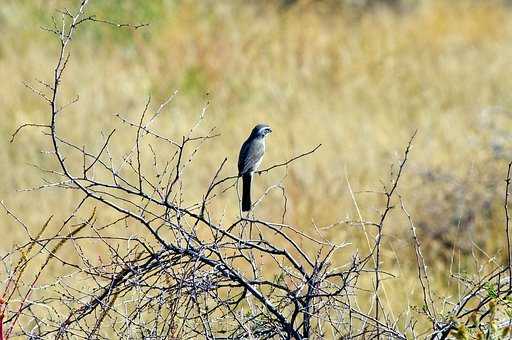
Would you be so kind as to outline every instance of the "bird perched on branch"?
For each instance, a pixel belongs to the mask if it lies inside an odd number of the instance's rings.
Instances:
[[[253,173],[257,170],[262,160],[265,150],[265,138],[268,133],[272,132],[271,128],[265,124],[258,124],[253,129],[250,135],[243,144],[240,151],[238,162],[238,170],[243,182],[242,201],[242,211],[249,211],[251,208],[251,182]]]

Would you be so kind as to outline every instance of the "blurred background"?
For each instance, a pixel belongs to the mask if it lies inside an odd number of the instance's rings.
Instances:
[[[95,24],[82,27],[73,43],[71,62],[64,78],[65,98],[80,96],[80,101],[64,113],[60,127],[71,140],[94,149],[102,145],[101,133],[120,126],[116,112],[135,121],[151,94],[153,110],[176,90],[180,91],[157,123],[158,132],[177,139],[196,121],[206,103],[210,102],[201,130],[207,131],[214,127],[219,136],[198,152],[193,171],[185,181],[189,200],[199,200],[224,157],[229,159],[224,175],[235,175],[239,147],[254,125],[263,121],[272,126],[263,167],[271,165],[322,144],[317,153],[290,166],[255,179],[254,194],[261,195],[267,186],[283,181],[288,199],[286,221],[308,231],[335,223],[324,231],[332,241],[351,243],[350,251],[368,251],[362,228],[345,222],[360,219],[349,189],[349,182],[364,220],[378,219],[384,198],[371,192],[380,192],[395,172],[411,134],[419,131],[399,191],[418,229],[434,279],[434,287],[448,293],[455,288],[448,274],[474,270],[505,255],[503,196],[507,164],[512,158],[512,8],[507,1],[320,0],[316,1],[270,0],[222,0],[190,1],[168,0],[92,1],[88,13],[117,22],[150,23],[137,31],[111,29],[108,25]],[[71,212],[79,197],[74,191],[48,190],[22,191],[42,184],[49,178],[33,165],[55,170],[56,164],[44,153],[48,149],[47,138],[37,129],[23,131],[11,145],[8,140],[18,125],[25,122],[47,123],[49,107],[22,85],[24,81],[48,80],[57,57],[56,39],[39,27],[51,24],[51,16],[59,16],[57,9],[77,7],[77,0],[3,0],[0,9],[0,105],[3,120],[0,129],[0,198],[36,232],[51,214],[57,222]],[[399,310],[403,301],[420,302],[414,254],[408,222],[396,207],[385,230],[384,267],[402,280],[398,286],[388,281],[389,304]],[[5,214],[0,214],[3,236],[0,248],[2,254],[24,239],[24,232]],[[281,220],[283,197],[276,190],[257,207],[257,214],[269,220]],[[235,197],[229,194],[220,200],[220,210],[236,210]],[[117,143],[133,143],[133,130],[116,135]]]

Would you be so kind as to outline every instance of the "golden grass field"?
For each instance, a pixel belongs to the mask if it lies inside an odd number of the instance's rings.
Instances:
[[[449,274],[461,271],[477,272],[493,261],[504,259],[503,202],[506,165],[511,158],[512,98],[512,10],[498,1],[428,1],[399,12],[382,7],[366,10],[332,8],[322,3],[303,2],[285,11],[268,4],[225,0],[215,1],[154,2],[146,7],[140,1],[98,6],[97,15],[119,21],[149,22],[151,26],[134,31],[118,31],[103,25],[83,26],[73,43],[71,63],[63,81],[67,99],[79,94],[81,100],[66,112],[60,127],[69,138],[94,149],[101,146],[100,132],[121,126],[114,113],[136,119],[150,94],[154,109],[177,89],[179,93],[160,119],[157,130],[176,139],[195,122],[206,102],[210,102],[201,132],[215,127],[220,136],[201,149],[195,160],[193,170],[184,183],[188,200],[199,200],[223,158],[229,158],[225,175],[235,175],[239,146],[256,123],[265,122],[273,127],[263,166],[270,166],[321,144],[319,151],[289,167],[284,183],[288,199],[286,221],[312,233],[314,226],[359,219],[348,186],[349,182],[365,220],[377,219],[384,200],[380,196],[360,191],[382,191],[399,162],[411,134],[418,131],[399,192],[417,226],[438,294],[456,294],[458,287]],[[46,137],[37,129],[23,131],[12,145],[9,137],[21,122],[47,122],[49,108],[22,85],[24,80],[47,79],[56,60],[56,43],[50,34],[39,29],[58,8],[72,5],[73,1],[5,1],[0,8],[0,104],[3,114],[0,155],[0,198],[36,232],[51,214],[56,225],[71,212],[79,197],[75,192],[52,189],[24,192],[18,190],[40,186],[45,175],[30,164],[53,168],[57,165],[41,152],[48,148]],[[397,206],[384,230],[383,267],[397,277],[385,282],[386,302],[397,315],[414,313],[407,306],[422,304],[408,222]],[[362,228],[341,223],[324,231],[331,241],[350,243],[345,254],[368,251]],[[8,215],[0,214],[3,237],[0,247],[2,255],[25,238],[25,233]],[[255,214],[270,220],[280,220],[283,201],[277,190],[263,201]],[[255,195],[284,178],[284,169],[255,178]],[[234,195],[225,195],[217,203],[220,211],[235,214],[237,205]],[[133,142],[133,132],[115,135],[120,147]],[[120,233],[137,233],[129,228]]]

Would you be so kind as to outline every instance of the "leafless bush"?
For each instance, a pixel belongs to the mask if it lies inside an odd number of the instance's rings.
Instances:
[[[119,24],[87,15],[88,0],[83,0],[76,12],[65,10],[61,12],[62,19],[47,29],[59,41],[59,52],[52,79],[26,86],[49,105],[48,124],[25,123],[13,133],[11,141],[25,128],[41,128],[49,138],[52,149],[48,154],[56,163],[56,169],[39,169],[54,179],[41,186],[80,192],[82,196],[73,212],[53,235],[46,235],[50,217],[36,235],[32,235],[28,226],[3,203],[4,210],[26,231],[29,240],[2,258],[7,273],[2,304],[3,337],[56,338],[148,338],[152,339],[200,337],[213,338],[365,338],[380,337],[404,339],[409,335],[443,339],[453,331],[463,332],[461,325],[491,332],[485,323],[486,318],[497,319],[496,304],[507,303],[511,290],[510,267],[497,264],[491,272],[481,277],[460,277],[466,288],[459,301],[442,300],[451,308],[449,313],[441,312],[429,282],[429,272],[413,222],[398,194],[398,186],[406,166],[414,135],[407,145],[397,171],[383,190],[384,205],[378,222],[354,221],[363,228],[372,228],[369,251],[365,254],[352,254],[349,262],[340,265],[333,260],[334,254],[344,251],[344,246],[325,239],[319,229],[315,235],[308,235],[298,227],[241,214],[233,219],[215,210],[215,202],[221,195],[237,193],[237,176],[223,176],[226,159],[220,163],[203,195],[192,204],[185,203],[183,174],[194,171],[194,156],[216,136],[214,129],[203,135],[197,132],[205,117],[207,104],[195,124],[178,141],[159,133],[151,128],[172,101],[174,94],[152,111],[150,98],[136,122],[120,114],[115,116],[124,129],[133,129],[133,145],[129,145],[118,162],[113,150],[116,130],[105,133],[100,147],[96,151],[65,138],[59,128],[59,121],[66,108],[77,102],[61,103],[62,80],[70,57],[70,47],[76,30],[88,24],[106,24],[126,29],[137,29],[145,25]],[[417,257],[418,279],[423,289],[424,305],[422,311],[432,325],[432,331],[417,335],[414,321],[399,329],[397,320],[382,303],[382,279],[391,275],[382,270],[382,242],[387,218],[397,201],[409,220],[412,243]],[[259,172],[263,174],[278,168],[291,166],[317,150],[319,146]],[[137,226],[137,235],[121,236],[113,230],[124,225]],[[46,275],[49,265],[60,264],[63,271],[54,277]],[[77,260],[61,255],[61,248],[70,245]],[[368,305],[360,301],[360,295],[370,296]],[[164,159],[157,150],[172,150]],[[85,207],[92,207],[88,216],[82,217]],[[505,208],[508,203],[509,170]],[[510,231],[507,214],[506,235]],[[279,183],[268,190],[281,188]]]

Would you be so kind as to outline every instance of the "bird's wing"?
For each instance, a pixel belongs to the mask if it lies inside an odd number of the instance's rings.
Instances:
[[[240,152],[238,166],[239,174],[242,175],[255,170],[262,158],[265,150],[264,144],[258,140],[247,140],[242,146]]]
[[[249,140],[246,140],[242,145],[241,149],[240,150],[238,161],[238,167],[239,175],[242,175],[244,172],[245,165],[247,152],[248,150]]]

